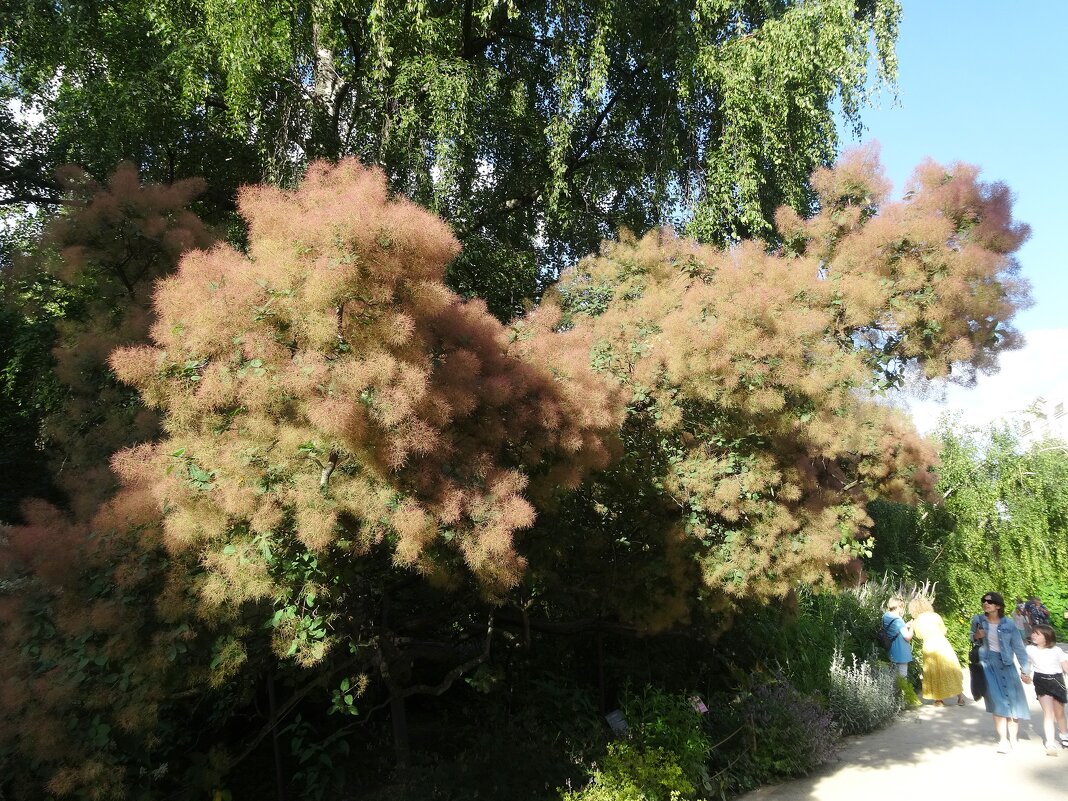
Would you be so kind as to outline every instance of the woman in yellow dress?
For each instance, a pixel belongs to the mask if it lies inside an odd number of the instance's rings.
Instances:
[[[917,596],[908,605],[913,627],[914,636],[922,640],[922,694],[925,699],[933,700],[936,706],[943,706],[943,699],[956,696],[958,705],[964,705],[962,670],[957,657],[946,636],[946,626],[941,617],[934,611],[929,599]]]

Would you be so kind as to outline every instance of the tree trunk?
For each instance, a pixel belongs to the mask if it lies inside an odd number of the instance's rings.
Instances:
[[[390,699],[390,708],[392,721],[397,767],[398,772],[404,772],[410,765],[410,748],[406,715],[405,697],[395,690],[391,688]]]
[[[281,756],[281,752],[278,731],[278,724],[276,702],[273,678],[273,673],[268,673],[267,684],[269,711],[273,744],[273,750],[275,766],[277,797],[279,801],[286,801],[284,777]]]

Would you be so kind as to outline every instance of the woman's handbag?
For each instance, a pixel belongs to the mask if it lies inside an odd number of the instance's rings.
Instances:
[[[972,645],[969,655],[970,688],[972,697],[975,701],[981,700],[986,693],[986,680],[984,671],[979,656],[980,641],[975,641]]]

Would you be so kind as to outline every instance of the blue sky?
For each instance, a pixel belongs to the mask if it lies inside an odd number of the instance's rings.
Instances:
[[[898,50],[900,67],[897,100],[884,91],[863,115],[866,130],[859,141],[879,140],[883,161],[898,195],[914,167],[927,155],[944,164],[959,160],[980,166],[984,180],[1006,182],[1016,194],[1015,216],[1032,227],[1032,236],[1019,253],[1023,274],[1032,282],[1035,306],[1019,315],[1016,323],[1030,337],[1027,349],[1004,356],[1001,374],[981,380],[977,388],[966,392],[949,389],[945,407],[912,403],[919,428],[929,429],[941,408],[960,408],[969,422],[982,423],[1027,405],[1036,395],[1068,397],[1068,159],[1064,142],[1068,139],[1068,0],[1034,0],[1024,3],[984,0],[905,0]],[[842,138],[843,147],[859,142],[847,131]]]

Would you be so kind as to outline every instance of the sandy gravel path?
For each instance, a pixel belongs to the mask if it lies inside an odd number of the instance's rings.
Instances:
[[[846,739],[838,760],[807,777],[757,790],[741,797],[741,801],[898,801],[918,793],[932,793],[930,801],[1021,799],[1025,801],[1068,801],[1068,750],[1062,749],[1057,757],[1047,756],[1042,742],[1041,713],[1032,688],[1025,686],[1033,719],[1021,724],[1020,742],[1015,752],[1005,755],[996,754],[997,740],[990,717],[983,704],[968,700],[967,706],[936,707],[926,702],[920,709],[903,713],[895,723],[880,732]]]

